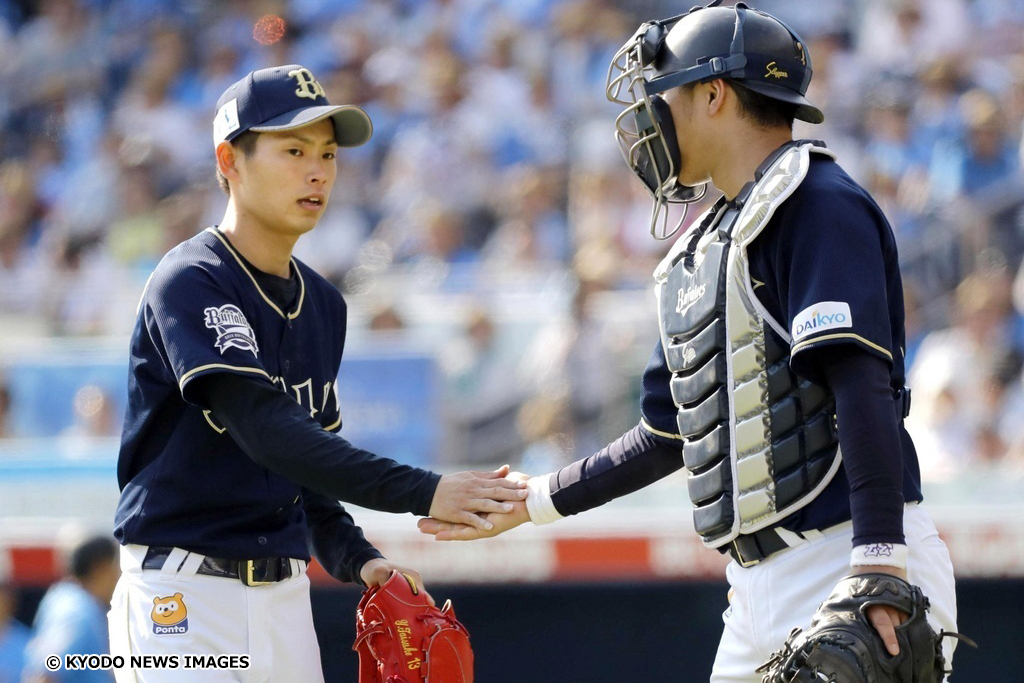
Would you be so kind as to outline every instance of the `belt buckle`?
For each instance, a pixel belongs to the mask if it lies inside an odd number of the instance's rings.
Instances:
[[[737,538],[732,541],[731,544],[735,554],[734,558],[742,568],[748,568],[760,563],[761,559],[745,560],[741,551]]]
[[[245,560],[244,563],[245,569],[244,574],[240,577],[244,585],[252,587],[256,586],[267,585],[274,582],[270,581],[258,581],[254,579],[254,560]]]

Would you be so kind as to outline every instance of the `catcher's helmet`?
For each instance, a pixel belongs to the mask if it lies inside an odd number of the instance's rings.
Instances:
[[[678,182],[679,150],[669,108],[659,94],[673,88],[696,82],[724,78],[770,98],[793,104],[795,117],[813,123],[823,122],[823,113],[804,98],[812,73],[810,57],[803,42],[795,32],[778,19],[740,3],[732,7],[719,7],[721,0],[717,0],[704,7],[695,7],[686,13],[667,19],[645,23],[616,54],[610,66],[606,90],[607,98],[626,107],[616,120],[616,135],[628,164],[656,198],[651,220],[652,235],[665,203],[690,203],[702,198],[707,183],[691,187]]]

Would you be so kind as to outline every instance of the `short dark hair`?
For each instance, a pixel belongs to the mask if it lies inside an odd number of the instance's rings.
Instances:
[[[766,128],[784,126],[791,130],[795,119],[796,105],[771,98],[746,88],[740,82],[730,79],[724,79],[724,82],[730,86],[736,94],[740,115],[751,120],[755,125]],[[692,97],[693,91],[700,82],[692,82],[679,87]]]
[[[733,80],[725,81],[732,87],[738,98],[740,115],[748,118],[756,125],[764,128],[785,127],[792,130],[797,105],[772,98],[756,92]]]
[[[229,143],[243,155],[247,157],[251,155],[255,149],[259,133],[251,130],[247,130]],[[223,176],[217,164],[216,169],[216,176],[218,184],[225,194],[230,195],[230,188],[227,179]]]
[[[91,537],[78,545],[73,549],[68,559],[68,571],[71,576],[79,580],[87,579],[97,568],[116,559],[118,552],[117,544],[112,537],[105,535],[100,535]]]

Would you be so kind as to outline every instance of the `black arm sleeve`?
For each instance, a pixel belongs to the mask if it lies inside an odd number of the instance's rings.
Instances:
[[[329,574],[340,581],[362,584],[359,573],[363,565],[371,559],[383,557],[364,537],[361,530],[340,503],[308,489],[302,491],[303,505],[307,518],[307,541],[312,553]]]
[[[609,501],[640,489],[680,469],[683,465],[680,444],[668,445],[658,440],[642,427],[638,425],[598,452],[587,458],[579,460],[552,474],[550,484],[553,504],[558,512],[564,516],[575,514],[601,505]]]
[[[812,350],[815,362],[835,396],[839,437],[845,470],[850,486],[850,503],[853,526],[853,544],[858,545],[880,542],[904,543],[903,524],[903,465],[897,411],[890,382],[889,366],[883,359],[852,344],[844,344]]]
[[[196,395],[213,413],[243,450],[257,463],[301,485],[331,498],[382,511],[427,515],[440,475],[393,461],[355,447],[340,436],[326,431],[292,398],[266,381],[229,373],[215,373],[197,379]]]

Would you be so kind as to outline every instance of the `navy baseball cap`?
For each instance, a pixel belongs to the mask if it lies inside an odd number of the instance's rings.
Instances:
[[[334,123],[336,141],[340,146],[353,147],[366,143],[372,135],[372,123],[365,111],[355,105],[330,105],[322,87],[309,70],[299,65],[285,65],[254,71],[232,85],[222,94],[216,105],[217,111],[214,121],[214,144],[233,140],[246,131],[267,132],[291,130],[330,117]]]

